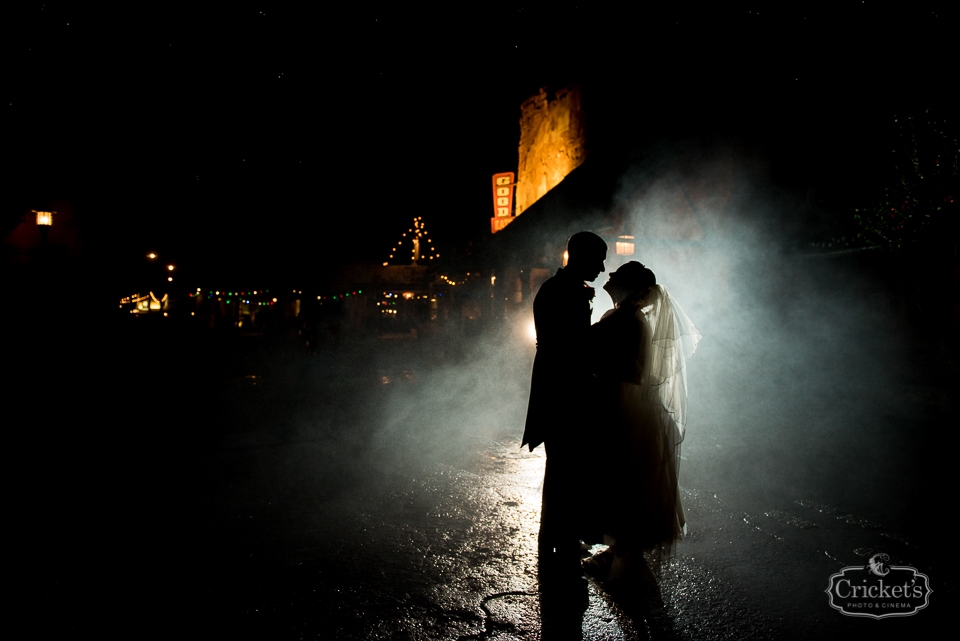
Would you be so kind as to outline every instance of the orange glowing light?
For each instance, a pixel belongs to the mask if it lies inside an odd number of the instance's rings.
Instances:
[[[37,215],[36,221],[37,225],[50,226],[52,225],[52,214],[56,212],[54,212],[33,210]]]

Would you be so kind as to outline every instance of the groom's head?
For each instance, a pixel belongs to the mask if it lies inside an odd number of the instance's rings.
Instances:
[[[593,281],[600,273],[604,272],[604,263],[607,252],[607,244],[603,239],[591,232],[584,231],[573,235],[567,242],[567,269],[587,281]]]

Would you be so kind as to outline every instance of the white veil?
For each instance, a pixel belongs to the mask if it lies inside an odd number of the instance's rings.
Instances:
[[[663,517],[672,520],[672,537],[663,532],[659,548],[660,554],[672,550],[673,542],[686,534],[686,519],[679,493],[680,444],[684,437],[687,417],[687,394],[686,359],[693,354],[702,337],[701,333],[663,286],[655,285],[643,296],[642,309],[652,333],[642,389],[647,404],[658,414],[660,471],[658,486],[665,510]]]
[[[683,440],[687,415],[687,397],[686,358],[693,355],[702,336],[699,330],[662,285],[654,285],[644,301],[642,310],[646,315],[652,331],[651,352],[648,356],[647,384],[651,394],[655,389],[667,423],[674,423],[676,427],[676,444]]]

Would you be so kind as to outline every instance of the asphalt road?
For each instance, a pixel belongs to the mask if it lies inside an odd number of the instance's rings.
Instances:
[[[100,383],[79,386],[75,400],[86,398],[89,413],[113,400],[116,415],[51,449],[25,457],[26,467],[61,470],[36,482],[37,492],[23,501],[28,569],[24,574],[24,603],[40,628],[65,632],[96,628],[105,636],[140,636],[144,631],[212,638],[371,639],[770,639],[890,637],[929,633],[945,620],[956,595],[938,506],[944,503],[947,453],[937,450],[933,436],[944,426],[943,406],[917,392],[907,415],[889,414],[881,425],[871,418],[869,448],[853,436],[824,448],[812,437],[798,461],[816,457],[817,466],[791,466],[781,450],[803,448],[804,439],[738,440],[736,430],[711,430],[706,412],[684,444],[681,483],[690,531],[671,557],[651,566],[633,586],[614,592],[591,580],[557,588],[538,580],[536,546],[543,452],[520,449],[524,389],[485,384],[491,368],[506,381],[529,364],[508,349],[478,367],[468,354],[450,368],[431,366],[429,354],[367,341],[308,358],[290,339],[137,331],[117,340],[137,353],[127,376],[112,380],[108,394]],[[930,606],[911,617],[876,620],[845,616],[830,607],[825,592],[830,576],[845,566],[862,565],[878,551],[931,577]],[[778,428],[809,434],[810,426],[788,416]],[[596,506],[603,507],[603,485],[596,484]],[[78,347],[76,371],[90,354]],[[474,372],[465,378],[451,377],[453,370]]]

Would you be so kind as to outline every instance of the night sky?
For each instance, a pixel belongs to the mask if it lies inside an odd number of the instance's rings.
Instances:
[[[65,198],[81,207],[96,243],[122,266],[152,249],[173,257],[199,281],[295,279],[318,283],[345,261],[379,262],[413,217],[421,215],[442,254],[489,233],[491,174],[516,170],[519,104],[540,87],[590,80],[635,106],[640,129],[667,137],[731,135],[759,142],[780,164],[780,175],[794,186],[860,184],[872,173],[879,131],[899,108],[952,107],[945,97],[955,83],[955,11],[919,1],[894,10],[884,2],[847,2],[824,9],[791,2],[774,10],[746,2],[703,8],[672,3],[666,8],[512,4],[464,6],[340,3],[295,4],[293,9],[247,3],[212,10],[179,3],[93,10],[71,3],[25,3],[3,16],[4,70],[2,87],[5,218]],[[237,281],[228,287],[258,286]]]

